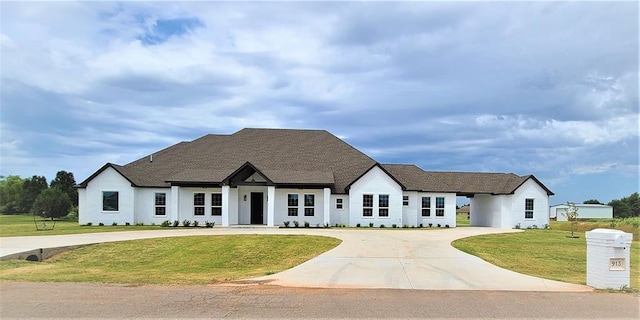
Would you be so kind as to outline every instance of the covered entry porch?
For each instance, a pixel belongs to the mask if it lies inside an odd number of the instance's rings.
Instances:
[[[331,191],[330,184],[306,184],[289,179],[277,183],[248,162],[220,182],[172,182],[172,207],[170,211],[173,219],[181,221],[188,219],[203,223],[212,221],[221,226],[242,225],[260,225],[273,226],[280,225],[285,221],[291,221],[308,222],[312,225],[330,223],[330,207]],[[292,172],[272,172],[272,176],[276,177],[276,181],[292,176]]]

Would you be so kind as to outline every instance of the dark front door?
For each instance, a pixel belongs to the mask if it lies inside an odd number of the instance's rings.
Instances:
[[[251,224],[264,224],[263,221],[263,193],[252,192],[251,195]]]

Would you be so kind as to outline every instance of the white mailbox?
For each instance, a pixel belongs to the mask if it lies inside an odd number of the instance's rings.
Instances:
[[[605,229],[595,229],[586,233],[587,251],[587,285],[600,289],[619,289],[630,284],[630,249],[632,242],[633,234],[624,232],[619,230]]]

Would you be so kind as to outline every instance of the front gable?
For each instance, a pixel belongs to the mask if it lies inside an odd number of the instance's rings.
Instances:
[[[402,206],[403,186],[383,169],[378,165],[374,166],[350,185],[348,190],[349,198],[349,225],[354,226],[358,224],[365,225],[372,223],[376,226],[382,225],[391,226],[394,224],[398,225],[402,225]],[[384,216],[381,213],[381,196],[387,198],[388,206],[384,208],[388,210],[388,215]],[[365,215],[365,206],[372,213],[369,215]],[[365,204],[365,197],[371,201],[370,206]]]
[[[372,179],[376,179],[375,177],[380,177],[385,176],[398,186],[403,190],[406,190],[406,187],[385,169],[380,164],[376,163],[361,175],[349,184],[345,189],[349,192],[353,185],[360,183],[366,183]]]
[[[268,177],[252,164],[249,162],[247,162],[223,180],[223,184],[231,186],[246,185],[246,184],[257,185],[268,185],[270,186],[274,184]]]
[[[540,188],[549,196],[551,196],[555,194],[538,180],[535,176],[531,175],[530,174],[527,178],[522,181],[522,183],[517,186],[511,193],[513,194],[519,189],[530,181],[535,182],[538,186]]]
[[[134,182],[121,171],[117,166],[111,163],[107,163],[93,174],[75,187],[82,188],[86,188],[91,181],[102,175],[106,170],[105,174],[110,175],[115,173],[121,177],[129,182],[131,186],[136,186]]]

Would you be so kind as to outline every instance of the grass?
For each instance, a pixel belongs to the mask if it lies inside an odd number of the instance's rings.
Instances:
[[[466,213],[464,214],[456,214],[456,226],[460,227],[469,226],[470,226],[470,221],[467,214]]]
[[[481,258],[500,267],[521,273],[544,278],[578,284],[586,284],[586,240],[583,232],[576,232],[577,239],[567,238],[569,232],[562,230],[553,230],[531,229],[521,233],[497,234],[472,237],[457,240],[452,243],[453,246],[463,251]],[[630,258],[630,288],[640,288],[640,249],[636,243],[631,247]]]
[[[633,235],[633,241],[640,241],[640,217],[634,217],[636,218],[614,219],[595,219],[587,221],[577,221],[574,230],[578,232],[583,232],[590,231],[597,228],[615,229],[634,234]],[[550,228],[554,230],[560,230],[571,231],[571,223],[564,221],[550,221]]]
[[[146,226],[127,226],[123,225],[115,226],[108,225],[102,226],[80,226],[77,221],[60,220],[56,220],[54,230],[37,231],[34,222],[33,215],[0,215],[0,237],[19,236],[29,236],[52,235],[106,232],[147,230],[160,229],[160,226],[144,225]]]
[[[262,276],[279,272],[295,266],[337,246],[342,241],[331,237],[293,235],[219,235],[215,236],[196,236],[173,238],[162,238],[98,244],[63,253],[40,263],[23,261],[0,261],[0,280],[40,282],[81,282],[135,284],[209,284],[232,280]]]

